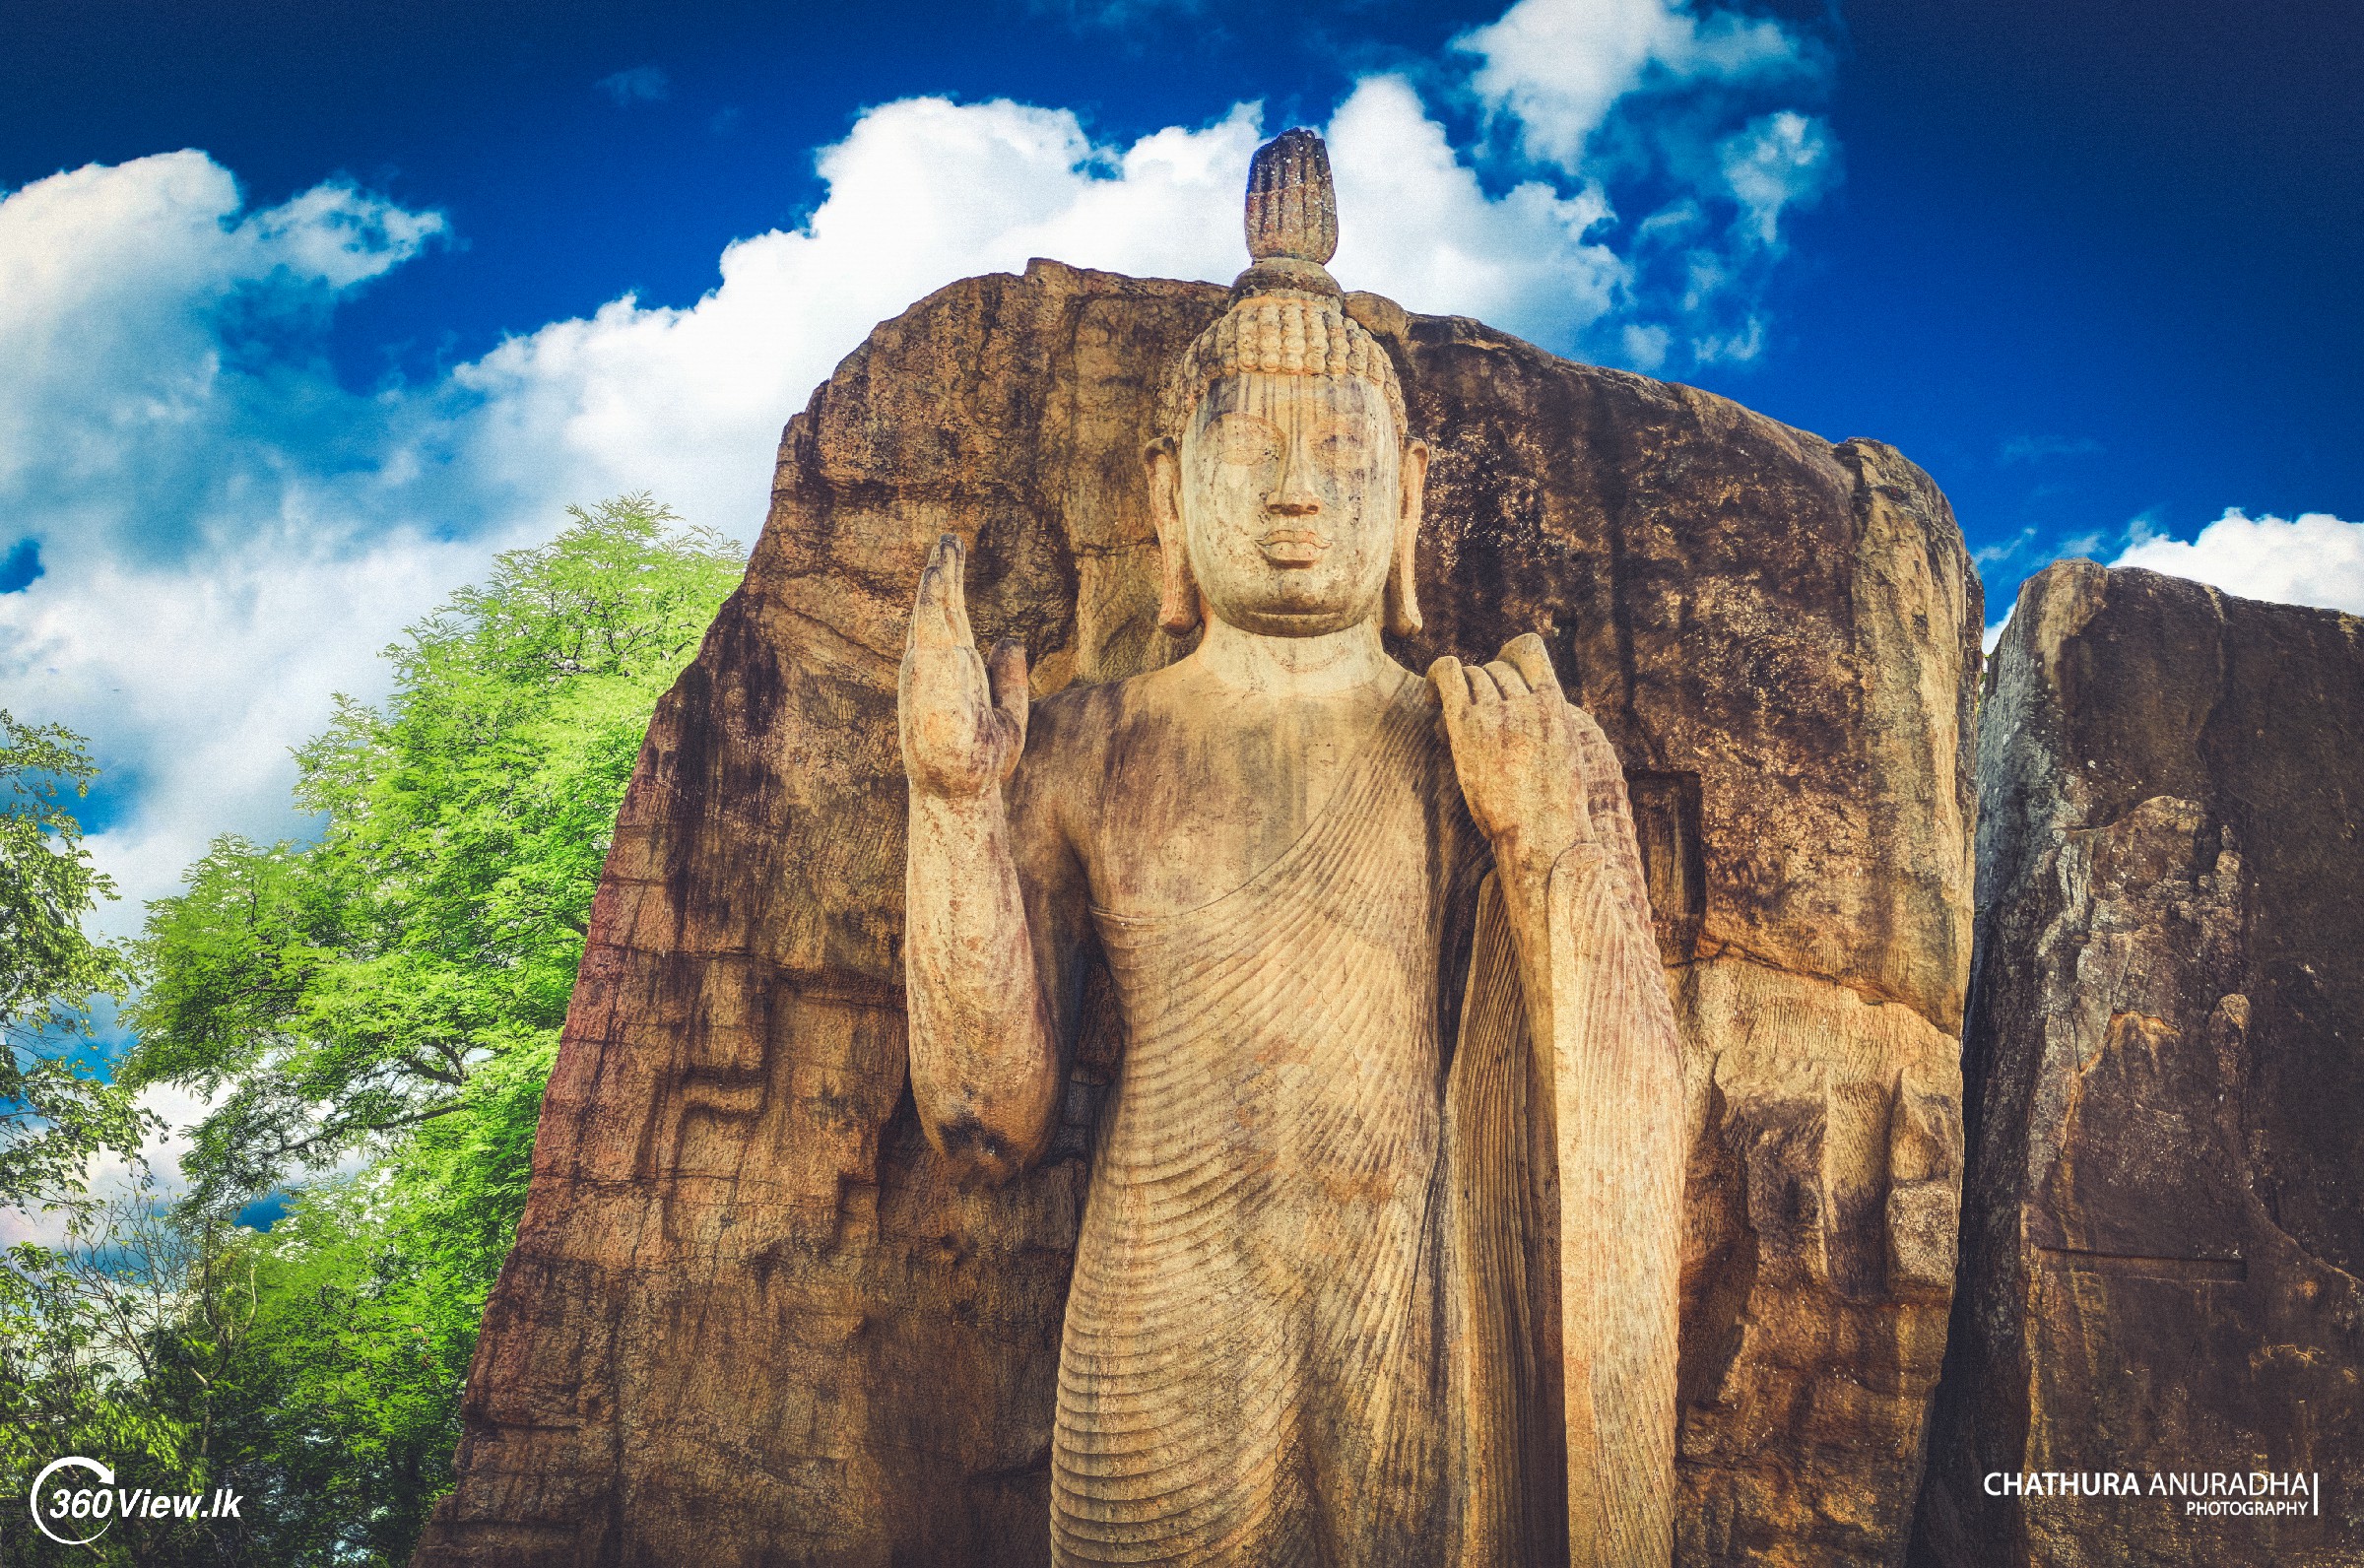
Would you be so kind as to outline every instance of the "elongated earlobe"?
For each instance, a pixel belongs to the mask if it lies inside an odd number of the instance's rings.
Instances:
[[[1400,636],[1411,636],[1422,630],[1423,622],[1416,595],[1415,572],[1416,543],[1421,517],[1429,453],[1426,442],[1415,439],[1406,443],[1400,469],[1402,500],[1393,559],[1387,583],[1385,610],[1385,629]]]
[[[1182,636],[1201,624],[1201,597],[1190,566],[1180,508],[1181,478],[1176,443],[1169,437],[1159,437],[1145,449],[1144,457],[1153,521],[1161,552],[1161,584],[1158,624],[1169,635]]]

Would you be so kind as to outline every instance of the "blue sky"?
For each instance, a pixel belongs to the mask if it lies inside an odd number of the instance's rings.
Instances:
[[[1829,57],[1820,102],[1845,164],[1831,194],[1790,225],[1791,266],[1769,289],[1774,329],[1757,361],[1678,372],[1813,430],[1891,438],[1937,474],[1978,543],[2119,530],[2138,514],[2185,536],[2235,504],[2257,511],[2360,510],[2363,319],[2349,293],[2364,256],[2364,19],[2346,2],[2123,6],[2076,0],[1877,1],[1786,13]],[[239,4],[177,8],[82,1],[11,7],[0,39],[0,185],[188,146],[208,152],[267,207],[339,172],[409,207],[447,214],[453,237],[339,310],[331,347],[347,378],[425,373],[633,290],[648,303],[690,304],[713,283],[726,241],[798,222],[825,193],[812,162],[865,107],[926,93],[1071,107],[1103,143],[1216,118],[1238,101],[1262,101],[1268,125],[1326,118],[1359,74],[1399,69],[1431,86],[1430,105],[1466,139],[1478,105],[1455,99],[1449,40],[1499,16],[1501,5],[1350,4],[1303,8],[1194,3],[774,4]]]
[[[250,0],[169,9],[139,0],[18,0],[0,26],[0,702],[92,733],[109,777],[93,808],[98,850],[129,895],[108,923],[126,930],[216,831],[289,832],[287,750],[325,723],[331,690],[382,691],[376,649],[504,547],[549,535],[566,503],[641,487],[744,540],[758,527],[777,428],[869,326],[946,280],[1045,255],[1123,270],[1226,279],[1239,267],[1237,177],[1257,137],[1302,121],[1327,130],[1342,170],[1342,278],[1420,309],[1476,314],[1561,352],[1694,382],[1823,435],[1889,439],[1937,477],[1984,563],[1994,621],[2024,574],[2065,552],[2158,564],[2266,596],[2364,607],[2364,16],[2347,0],[1812,4],[1556,0],[1277,6],[1217,0],[989,0],[967,5]]]

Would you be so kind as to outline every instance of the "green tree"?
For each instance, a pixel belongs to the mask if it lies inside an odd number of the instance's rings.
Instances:
[[[488,583],[463,590],[389,649],[395,691],[383,710],[341,696],[331,730],[298,751],[298,801],[324,819],[317,842],[263,845],[226,836],[186,876],[183,893],[155,903],[136,952],[144,990],[125,1015],[139,1039],[120,1072],[125,1083],[173,1082],[223,1100],[197,1130],[188,1167],[200,1205],[236,1205],[306,1169],[320,1169],[498,1094],[475,1086],[487,1067],[519,1052],[546,1068],[573,982],[612,823],[655,699],[683,666],[742,567],[738,548],[637,494],[585,510],[550,545],[501,555]]]
[[[462,1385],[486,1298],[522,1210],[536,1122],[615,817],[655,700],[687,661],[743,565],[738,548],[637,495],[583,509],[550,545],[500,555],[488,582],[462,591],[388,650],[395,689],[382,708],[341,698],[330,730],[298,752],[298,800],[321,817],[312,843],[217,840],[174,896],[154,903],[134,954],[143,990],[124,1014],[139,1039],[120,1071],[124,1083],[179,1083],[214,1100],[186,1162],[193,1194],[177,1210],[179,1305],[139,1329],[142,1351],[127,1350],[116,1301],[150,1274],[125,1219],[91,1252],[19,1290],[19,1326],[82,1325],[51,1336],[39,1372],[59,1425],[99,1420],[254,1500],[237,1533],[149,1534],[141,1562],[401,1563],[450,1474]],[[261,1235],[227,1223],[247,1199],[294,1185],[287,1215]]]
[[[0,1208],[77,1203],[79,1176],[89,1156],[105,1148],[135,1154],[148,1125],[128,1089],[95,1071],[82,1047],[91,1035],[90,1007],[97,998],[120,998],[126,985],[123,956],[112,945],[90,938],[82,924],[101,899],[115,896],[110,881],[94,868],[69,800],[84,797],[97,771],[82,738],[62,726],[26,725],[0,709],[0,1028],[9,1049],[0,1060]]]
[[[214,1216],[178,1218],[158,1202],[150,1183],[76,1207],[62,1248],[21,1244],[0,1255],[0,1472],[11,1495],[23,1498],[33,1476],[51,1460],[67,1454],[104,1456],[125,1491],[144,1486],[170,1492],[204,1489],[222,1472],[215,1455],[221,1414],[237,1409],[231,1380],[237,1373],[256,1310],[254,1237]],[[17,1557],[29,1563],[141,1563],[235,1560],[233,1533],[203,1525],[160,1522],[110,1534],[95,1547],[64,1548],[44,1539],[26,1539]]]
[[[106,1149],[135,1157],[154,1119],[139,1110],[129,1087],[110,1081],[91,1051],[93,1003],[121,996],[127,984],[123,954],[112,945],[90,938],[82,924],[113,887],[93,866],[71,802],[85,796],[97,770],[81,738],[64,727],[27,724],[0,710],[0,1027],[9,1048],[0,1061],[0,1208],[66,1209],[73,1242],[110,1233],[117,1214],[83,1184],[89,1158]],[[161,1298],[138,1296],[124,1275],[139,1246],[159,1232],[128,1227],[106,1266],[86,1248],[20,1243],[0,1252],[0,1489],[20,1498],[39,1468],[58,1455],[98,1450],[150,1459],[178,1455],[182,1434],[180,1422],[147,1396],[140,1356],[148,1347],[141,1311]],[[27,1560],[43,1560],[51,1543],[36,1539]]]

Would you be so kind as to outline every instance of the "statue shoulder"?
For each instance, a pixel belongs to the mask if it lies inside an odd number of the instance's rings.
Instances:
[[[1115,761],[1128,751],[1147,719],[1154,731],[1156,716],[1170,713],[1172,692],[1161,689],[1172,681],[1171,667],[1112,681],[1073,684],[1032,703],[1021,773],[1033,773],[1035,788],[1054,787],[1071,799],[1097,799]]]
[[[1111,731],[1122,712],[1115,682],[1070,685],[1031,703],[1020,772],[1033,774],[1038,782],[1056,780],[1064,787],[1098,776],[1104,764]]]

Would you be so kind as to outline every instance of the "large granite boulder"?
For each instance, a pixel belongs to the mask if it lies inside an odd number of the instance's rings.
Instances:
[[[1933,1568],[2364,1564],[2364,621],[2326,611],[2252,603],[2180,579],[2069,560],[2029,579],[1990,670],[1980,737],[1979,952],[1965,1045],[1973,1140],[1960,1290],[1913,1560]],[[2326,1489],[2298,1518],[2191,1513],[2180,1490],[2192,1475],[2282,1476],[2320,1473]],[[2140,1496],[2062,1495],[2045,1473],[2134,1475]]]
[[[905,1085],[898,947],[904,806],[892,707],[904,620],[925,548],[946,529],[971,542],[969,605],[979,634],[1024,637],[1040,689],[1137,673],[1176,654],[1155,625],[1155,549],[1140,463],[1163,367],[1223,306],[1222,289],[1035,266],[952,285],[877,329],[786,429],[770,515],[742,586],[656,715],[620,820],[537,1146],[532,1194],[471,1370],[459,1481],[421,1545],[421,1564],[1035,1564],[1044,1561],[1052,1384],[1092,1120],[1118,1047],[1102,1001],[1052,1157],[997,1191],[952,1186],[925,1145]],[[1416,428],[1436,445],[1420,564],[1427,632],[1396,652],[1414,668],[1536,628],[1629,766],[1667,971],[1684,1032],[1692,1137],[1681,1376],[1681,1555],[1686,1563],[1878,1564],[1901,1555],[1950,1294],[1962,1147],[1955,1045],[1970,954],[1973,686],[1982,599],[1948,507],[1924,473],[1881,444],[1826,442],[1692,389],[1561,360],[1465,319],[1424,318],[1362,294],[1348,305],[1397,359]]]

